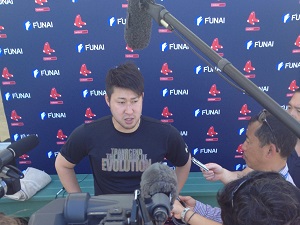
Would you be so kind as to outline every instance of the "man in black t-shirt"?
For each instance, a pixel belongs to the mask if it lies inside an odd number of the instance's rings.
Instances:
[[[189,174],[191,163],[190,154],[186,145],[178,130],[170,124],[166,124],[149,117],[142,116],[142,106],[144,94],[144,81],[142,75],[136,65],[132,63],[126,63],[108,71],[106,78],[106,92],[105,99],[112,115],[101,118],[88,124],[84,124],[76,128],[72,133],[56,158],[55,166],[60,179],[67,192],[72,193],[81,191],[75,175],[74,168],[84,157],[88,156],[90,161],[94,178],[95,195],[105,194],[132,193],[139,188],[141,176],[144,170],[153,163],[168,160],[176,167],[176,173],[178,181],[178,192],[182,188]]]

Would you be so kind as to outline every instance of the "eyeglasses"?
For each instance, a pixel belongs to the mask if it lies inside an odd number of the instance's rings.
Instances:
[[[274,132],[271,126],[268,122],[266,118],[267,117],[267,113],[268,113],[266,109],[263,109],[258,115],[258,121],[261,123],[265,123],[269,128],[273,135],[274,135],[275,137]]]
[[[272,136],[274,140],[276,148],[277,153],[278,151],[276,141],[277,140],[275,135],[274,131],[269,123],[266,118],[267,116],[268,111],[265,109],[263,109],[258,115],[258,121],[261,123],[265,123],[267,125],[270,130],[272,134]]]
[[[244,180],[237,186],[235,188],[232,192],[231,195],[231,203],[233,209],[234,206],[234,197],[236,193],[244,184],[250,180],[252,179],[248,177],[248,178]]]

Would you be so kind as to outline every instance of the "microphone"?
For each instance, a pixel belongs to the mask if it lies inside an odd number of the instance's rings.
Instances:
[[[35,135],[30,135],[26,137],[25,137],[20,140],[13,143],[9,145],[6,149],[0,150],[0,169],[4,166],[6,165],[16,157],[18,157],[24,154],[30,150],[34,148],[38,145],[39,141],[37,136]]]
[[[125,30],[124,35],[125,40],[128,46],[134,50],[137,49],[143,49],[147,47],[149,45],[152,27],[152,18],[144,9],[145,5],[144,5],[146,0],[128,0],[128,6],[127,13]]]
[[[173,170],[168,166],[164,164],[158,163],[154,163],[145,170],[142,175],[140,184],[141,188],[141,197],[145,199],[146,205],[149,213],[152,218],[157,222],[162,224],[166,222],[166,221],[170,215],[171,207],[178,195],[177,190],[177,177],[174,170]]]

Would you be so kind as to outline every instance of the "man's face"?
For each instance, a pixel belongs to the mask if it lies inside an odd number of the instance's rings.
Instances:
[[[242,146],[243,152],[243,157],[246,162],[247,165],[254,170],[257,170],[264,171],[264,165],[265,155],[268,153],[269,149],[269,145],[264,145],[266,146],[261,147],[259,139],[255,136],[255,131],[263,125],[260,122],[256,121],[247,126],[246,139],[243,144]]]
[[[138,128],[142,111],[143,95],[139,96],[132,91],[128,89],[120,88],[115,87],[110,99],[110,101],[107,96],[105,96],[106,102],[110,108],[113,118],[113,123],[115,128],[119,131],[125,133],[132,133]]]
[[[287,110],[293,118],[294,117],[299,123],[300,121],[300,93],[296,92],[292,97],[288,104],[288,108]]]

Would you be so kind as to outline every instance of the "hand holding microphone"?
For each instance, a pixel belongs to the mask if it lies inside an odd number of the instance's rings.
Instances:
[[[193,212],[194,210],[194,208],[196,204],[196,200],[190,196],[180,196],[179,195],[178,200],[183,207],[187,207],[191,209]]]
[[[205,165],[208,167],[209,171],[205,172],[206,171],[203,171],[203,175],[206,180],[211,181],[215,181],[222,180],[225,176],[226,178],[225,169],[219,165],[215,163],[209,163]]]
[[[181,225],[186,224],[186,215],[187,211],[194,211],[194,208],[196,204],[196,200],[194,199],[190,196],[178,196],[177,200],[174,203],[172,211],[171,211],[173,216],[172,220],[175,225]]]
[[[178,201],[180,200],[175,200],[174,205],[173,203],[173,208],[171,212],[174,217],[179,220],[181,219],[181,214],[185,207]]]

